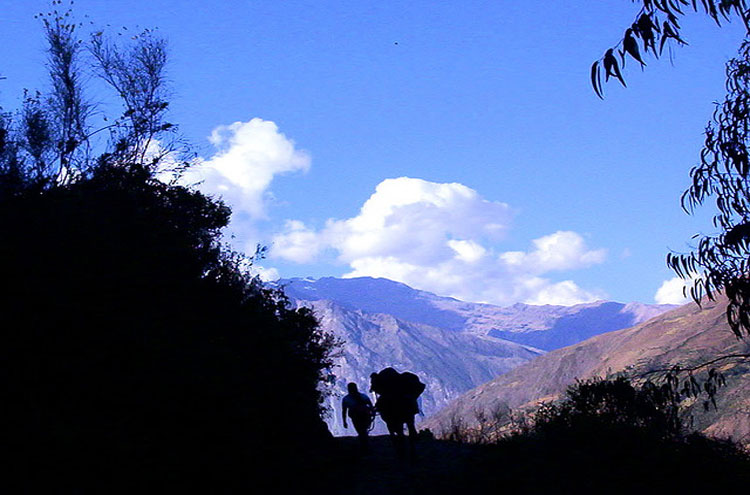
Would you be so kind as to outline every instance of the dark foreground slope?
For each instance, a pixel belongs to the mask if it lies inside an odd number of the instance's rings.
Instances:
[[[750,480],[750,462],[741,454],[721,444],[698,440],[679,444],[649,445],[635,446],[633,451],[614,446],[566,444],[563,452],[560,445],[525,437],[496,445],[484,446],[460,444],[423,437],[417,445],[415,459],[399,459],[386,436],[372,438],[372,453],[360,456],[355,437],[342,437],[335,440],[333,470],[327,474],[331,488],[326,494],[373,495],[495,493],[541,493],[576,494],[627,493],[698,493],[702,490],[726,490],[746,487]]]
[[[577,379],[585,379],[630,369],[636,373],[677,364],[688,366],[711,360],[723,355],[748,352],[749,344],[745,341],[738,341],[727,326],[725,315],[726,302],[722,300],[717,302],[706,302],[701,309],[692,303],[661,315],[634,327],[597,336],[575,345],[551,352],[513,370],[465,394],[424,423],[437,432],[456,420],[469,424],[475,423],[478,412],[490,413],[500,410],[529,408],[541,402],[556,399]],[[727,386],[719,390],[716,408],[704,413],[700,404],[688,405],[695,416],[697,429],[717,436],[729,436],[746,444],[750,439],[750,382],[749,365],[730,360],[716,365],[727,376]]]

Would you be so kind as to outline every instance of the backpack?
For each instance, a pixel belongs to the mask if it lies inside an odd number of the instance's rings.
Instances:
[[[407,371],[400,374],[400,379],[401,393],[408,398],[416,400],[424,391],[426,387],[426,385],[420,381],[417,375]]]
[[[398,387],[397,383],[399,380],[400,373],[395,370],[394,368],[388,367],[377,373],[373,373],[371,376],[371,390],[379,395],[393,395],[393,393]]]
[[[404,397],[415,401],[424,391],[427,386],[420,381],[419,377],[413,373],[407,372],[400,373],[393,368],[389,367],[371,375],[371,389],[379,395]]]

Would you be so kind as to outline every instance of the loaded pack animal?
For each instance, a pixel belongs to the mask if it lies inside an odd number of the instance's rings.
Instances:
[[[415,415],[419,412],[418,399],[426,387],[415,374],[408,372],[400,373],[393,368],[389,367],[371,375],[371,391],[377,394],[375,408],[385,423],[391,438],[400,454],[403,453],[405,435],[404,431],[405,427],[409,433],[409,444],[413,454],[417,433],[414,422]]]

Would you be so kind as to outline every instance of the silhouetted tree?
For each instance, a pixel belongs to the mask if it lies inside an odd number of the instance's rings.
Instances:
[[[620,429],[641,431],[658,438],[674,438],[682,434],[682,423],[679,413],[679,402],[683,396],[668,383],[659,385],[649,381],[640,386],[634,386],[625,376],[612,379],[595,379],[580,381],[568,388],[564,400],[545,404],[540,407],[535,414],[532,431],[543,434],[547,432],[569,429],[574,430],[579,434],[581,429],[598,430]]]
[[[714,226],[720,230],[717,234],[701,236],[696,250],[686,255],[668,255],[667,262],[682,278],[693,279],[690,295],[698,302],[704,294],[713,300],[716,292],[724,292],[728,298],[727,318],[732,331],[739,337],[750,332],[750,186],[748,174],[750,170],[749,156],[750,134],[748,130],[750,123],[750,42],[744,42],[738,56],[727,63],[727,94],[724,101],[718,105],[705,131],[705,143],[700,155],[700,164],[691,170],[692,184],[682,196],[683,208],[689,213],[710,200],[715,200],[717,212],[713,219]]]
[[[591,70],[591,82],[595,92],[601,99],[603,95],[602,69],[606,83],[611,76],[626,86],[622,71],[627,59],[637,62],[640,67],[645,67],[644,55],[649,54],[658,59],[663,53],[664,47],[673,44],[687,45],[681,34],[680,18],[684,16],[687,11],[702,12],[719,25],[723,22],[728,22],[733,18],[739,18],[750,34],[750,11],[745,0],[632,0],[632,2],[638,4],[640,8],[632,24],[624,30],[623,36],[617,44],[607,49],[602,57],[593,63]]]
[[[743,449],[732,442],[713,439],[684,430],[677,410],[682,394],[668,383],[636,385],[622,376],[611,380],[597,379],[581,381],[570,387],[559,402],[543,404],[514,434],[496,437],[475,454],[460,482],[449,488],[476,491],[499,486],[528,493],[600,493],[607,490],[631,493],[686,492],[719,491],[746,487],[750,479],[750,459]]]
[[[85,492],[161,492],[196,488],[202,481],[216,485],[212,491],[265,486],[316,485],[316,460],[304,453],[318,447],[328,434],[320,416],[331,365],[332,338],[322,332],[310,310],[293,308],[282,291],[269,289],[242,269],[247,259],[222,247],[221,230],[229,221],[229,207],[197,191],[158,179],[166,166],[182,167],[169,143],[175,127],[165,122],[164,76],[165,43],[148,31],[123,48],[109,43],[101,32],[83,44],[68,13],[54,12],[43,20],[49,47],[50,93],[27,94],[20,111],[0,115],[0,262],[4,289],[0,304],[3,331],[0,357],[3,367],[4,448],[10,455],[12,477],[23,491]],[[83,53],[91,53],[93,67],[123,100],[124,112],[97,131],[90,125],[92,109],[82,88]]]
[[[602,69],[605,82],[612,76],[625,86],[622,70],[628,58],[645,67],[644,55],[649,53],[657,59],[669,43],[685,45],[679,21],[687,11],[702,12],[720,25],[737,17],[746,29],[746,41],[741,44],[738,56],[727,63],[726,76],[726,98],[717,107],[705,130],[705,142],[700,154],[700,164],[690,170],[692,183],[682,196],[682,208],[690,214],[710,200],[715,201],[718,212],[712,222],[719,232],[701,236],[694,251],[687,254],[667,254],[667,264],[691,286],[686,292],[699,304],[704,295],[713,300],[717,292],[724,292],[728,298],[727,319],[732,330],[738,338],[750,332],[750,217],[749,149],[750,101],[748,96],[750,77],[750,10],[745,0],[633,0],[641,6],[634,21],[625,31],[621,40],[591,66],[591,83],[597,95],[603,98]]]

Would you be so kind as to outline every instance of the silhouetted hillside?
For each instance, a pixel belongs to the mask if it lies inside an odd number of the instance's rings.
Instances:
[[[499,493],[600,495],[606,493],[723,493],[729,490],[742,491],[750,481],[750,461],[729,446],[696,438],[686,442],[655,442],[638,444],[635,438],[626,444],[586,444],[575,439],[563,444],[555,441],[526,437],[495,445],[481,446],[422,438],[417,446],[417,457],[412,460],[398,458],[387,436],[372,438],[373,453],[363,456],[358,453],[356,439],[349,437],[337,438],[331,454],[333,458],[330,489],[325,494],[392,495],[424,494],[429,495],[450,495],[476,493]]]
[[[468,424],[475,424],[478,411],[489,412],[500,409],[527,409],[542,401],[549,401],[559,397],[576,379],[584,379],[629,369],[638,372],[667,367],[673,364],[688,366],[707,361],[722,355],[738,352],[748,352],[748,343],[737,340],[728,327],[725,314],[726,304],[725,299],[718,302],[705,302],[702,309],[691,303],[634,327],[597,336],[575,345],[548,353],[464,394],[424,423],[436,431],[458,418]],[[750,376],[748,363],[729,362],[720,363],[719,369],[727,376],[727,387],[719,389],[717,400],[718,409],[704,412],[700,403],[688,404],[690,412],[695,415],[697,429],[719,436],[728,436],[744,442],[750,440]]]

